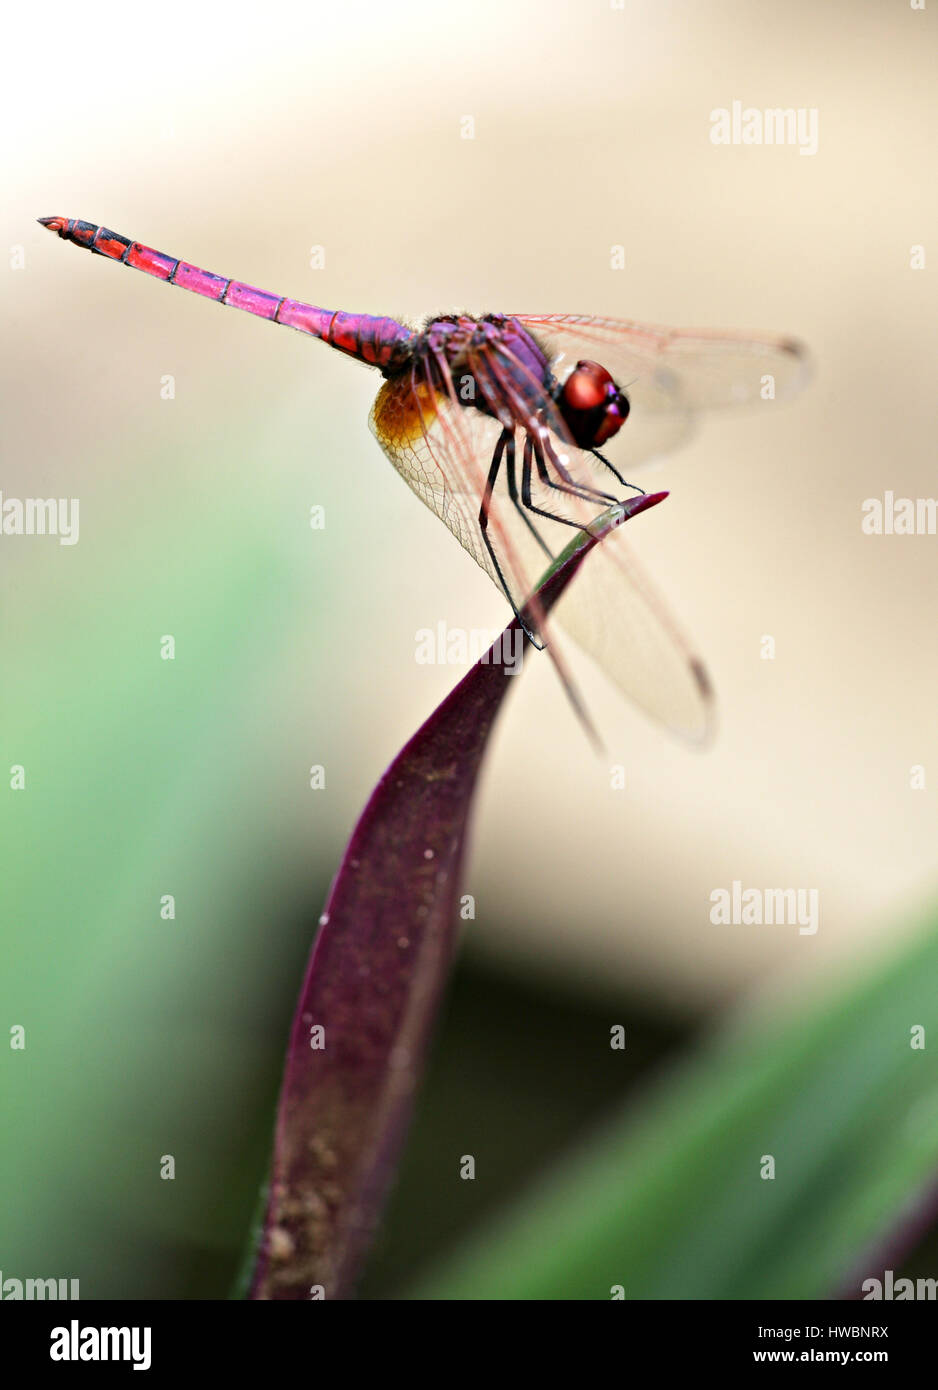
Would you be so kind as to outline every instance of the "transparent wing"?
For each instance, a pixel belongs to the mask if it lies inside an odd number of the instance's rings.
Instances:
[[[521,557],[516,555],[499,507],[490,508],[489,531],[495,553],[494,559],[484,541],[479,516],[490,461],[501,429],[497,421],[467,410],[433,385],[417,363],[407,376],[389,379],[381,387],[373,407],[369,423],[387,457],[412,490],[448,528],[463,547],[500,588],[498,561],[514,604],[520,607],[532,585],[530,573]],[[535,567],[534,580],[541,570]]]
[[[696,411],[756,403],[768,405],[792,395],[808,377],[806,352],[796,341],[779,336],[676,329],[630,321],[574,315],[515,315],[545,351],[555,377],[562,381],[580,358],[596,360],[606,367],[629,397],[632,411],[620,434],[608,445],[609,456],[627,467],[671,451],[689,435]]]
[[[707,744],[714,729],[715,705],[712,686],[704,664],[635,560],[623,529],[612,531],[589,555],[575,579],[554,610],[554,621],[589,655],[624,695],[675,733],[693,744]]]
[[[429,373],[416,364],[407,377],[390,379],[381,387],[370,422],[386,455],[414,492],[439,517],[499,588],[506,587],[516,609],[523,607],[551,560],[579,529],[587,527],[622,490],[593,458],[556,434],[551,404],[528,392],[512,360],[494,352],[471,364],[482,389],[500,392],[502,420],[464,407],[447,387],[433,387]],[[692,740],[703,740],[711,724],[712,700],[704,669],[629,554],[621,531],[613,531],[589,556],[555,611],[556,621],[596,660],[625,694],[676,732]],[[575,704],[579,702],[568,670],[562,633],[539,622],[551,655]],[[485,537],[479,512],[504,426],[513,433],[488,501]],[[536,451],[547,461],[547,483],[539,474]]]
[[[573,367],[577,358],[592,355],[610,370],[624,388],[633,380],[649,390],[649,407],[668,410],[721,408],[764,399],[764,377],[773,377],[775,399],[791,394],[806,378],[807,360],[803,347],[792,339],[778,336],[673,328],[630,321],[575,315],[515,315],[546,350],[549,360]]]

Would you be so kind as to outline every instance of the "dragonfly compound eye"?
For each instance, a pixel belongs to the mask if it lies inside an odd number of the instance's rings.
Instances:
[[[573,411],[591,411],[601,406],[605,402],[608,386],[615,386],[611,375],[598,363],[581,360],[565,382],[563,389],[564,403]]]
[[[610,373],[597,362],[581,360],[563,385],[560,398],[561,411],[576,443],[582,448],[594,448],[606,442],[620,429],[629,412],[629,400],[617,387]]]

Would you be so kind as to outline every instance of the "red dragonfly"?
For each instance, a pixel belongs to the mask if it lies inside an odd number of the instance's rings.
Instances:
[[[379,443],[401,476],[504,592],[517,616],[526,605],[527,634],[540,646],[547,642],[547,626],[532,593],[569,529],[584,530],[616,504],[615,483],[642,492],[620,470],[673,448],[686,434],[697,409],[748,402],[788,392],[804,376],[804,352],[789,338],[674,329],[609,318],[547,314],[441,315],[414,329],[391,318],[331,311],[268,293],[201,269],[89,222],[51,216],[39,222],[66,240],[205,297],[303,332],[380,371],[384,378],[369,420]],[[595,550],[556,609],[558,622],[591,654],[628,696],[680,734],[702,742],[710,730],[713,701],[706,671],[625,549],[621,531],[612,531]],[[583,713],[554,634],[548,648],[575,706]],[[616,462],[603,452],[615,440]]]

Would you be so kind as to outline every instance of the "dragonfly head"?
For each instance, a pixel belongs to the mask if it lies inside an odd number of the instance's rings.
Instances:
[[[555,400],[576,444],[581,448],[590,449],[603,445],[618,432],[628,416],[630,407],[628,399],[616,384],[609,372],[598,363],[581,359],[556,392]]]

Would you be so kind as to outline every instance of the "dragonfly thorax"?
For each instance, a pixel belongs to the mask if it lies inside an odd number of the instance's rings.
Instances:
[[[547,358],[535,340],[517,320],[508,315],[490,314],[480,319],[465,315],[439,315],[428,321],[415,343],[413,356],[426,362],[434,389],[445,393],[451,390],[462,405],[479,410],[508,424],[522,406],[527,407],[533,417],[545,395],[549,395],[552,384]]]

